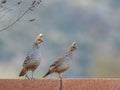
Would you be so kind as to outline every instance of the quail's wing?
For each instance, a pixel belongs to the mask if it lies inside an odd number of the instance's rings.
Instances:
[[[27,56],[24,61],[23,63],[23,67],[28,64],[30,63],[30,58],[31,57]]]
[[[49,66],[51,67],[55,67],[55,68],[59,66],[59,64],[60,66],[63,61],[64,61],[64,57],[60,57],[62,58],[58,58],[52,65]]]

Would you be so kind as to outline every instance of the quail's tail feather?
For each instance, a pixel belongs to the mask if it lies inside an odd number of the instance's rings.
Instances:
[[[44,78],[50,74],[50,71],[49,71],[42,77]]]
[[[19,75],[19,76],[23,76],[27,73],[27,69],[23,68]]]

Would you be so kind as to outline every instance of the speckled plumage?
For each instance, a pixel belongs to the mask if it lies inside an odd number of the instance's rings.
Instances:
[[[32,71],[34,71],[34,69],[35,69],[39,66],[41,58],[40,46],[38,45],[36,45],[34,44],[32,49],[28,54],[23,64],[23,67],[28,69]]]

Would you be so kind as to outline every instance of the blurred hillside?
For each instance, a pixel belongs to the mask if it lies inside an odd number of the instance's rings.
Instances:
[[[83,78],[88,77],[86,78],[93,77],[120,77],[120,64],[119,66],[120,60],[120,0],[74,0],[76,1],[70,0],[43,0],[41,4],[33,11],[24,16],[18,23],[10,28],[6,31],[0,32],[0,78],[18,78],[18,75],[22,67],[22,62],[23,64],[24,59],[31,48],[34,40],[39,33],[44,33],[44,43],[41,44],[42,57],[42,61],[40,66],[35,72],[35,77],[41,78],[47,71],[50,64],[58,57],[62,56],[65,52],[70,44],[76,40],[78,48],[73,57],[73,62],[70,69],[62,75],[64,77]],[[2,18],[0,20],[0,29],[5,27],[14,20],[24,11],[24,8],[28,7],[30,1],[26,0],[22,6],[17,7]],[[8,6],[13,5],[16,0],[8,0]],[[34,22],[28,22],[28,20],[32,18],[36,18]],[[57,75],[51,75],[48,77],[57,77]]]

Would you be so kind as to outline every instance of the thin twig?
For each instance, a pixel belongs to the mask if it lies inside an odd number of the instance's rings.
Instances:
[[[9,28],[15,24],[27,13],[30,9],[27,9],[24,13],[11,24],[4,28],[0,30],[0,32],[1,32]]]
[[[38,4],[32,4],[25,12],[12,23],[6,27],[0,30],[0,32],[7,30],[9,28],[15,24],[19,21],[20,21],[20,20],[24,15],[30,11],[34,10],[32,9]],[[36,0],[36,1],[37,1],[38,0]]]

